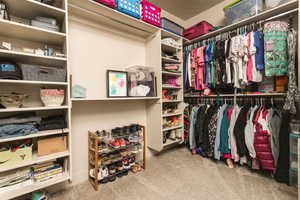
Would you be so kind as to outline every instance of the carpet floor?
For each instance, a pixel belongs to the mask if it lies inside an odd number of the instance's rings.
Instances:
[[[227,168],[223,162],[215,162],[211,160],[202,158],[196,155],[192,156],[187,149],[182,148],[171,150],[166,153],[150,158],[146,170],[138,174],[130,174],[129,176],[118,179],[114,182],[103,185],[101,185],[98,192],[94,191],[89,181],[58,192],[52,195],[51,200],[131,200],[297,200],[297,189],[278,183],[269,176],[256,173],[244,167],[236,167],[232,169]]]

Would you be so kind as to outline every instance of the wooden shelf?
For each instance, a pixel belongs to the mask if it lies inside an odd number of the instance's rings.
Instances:
[[[182,140],[181,140],[175,139],[177,140],[172,141],[174,140],[166,140],[168,141],[164,144],[162,145],[165,147],[175,144],[182,142]]]
[[[185,39],[183,37],[171,32],[164,29],[162,29],[162,37],[165,38],[169,38],[167,37],[172,38],[176,40]]]
[[[58,67],[64,67],[64,65],[66,65],[67,58],[65,58],[49,56],[38,55],[29,53],[15,51],[7,50],[0,49],[0,58],[6,59],[10,59],[16,61],[14,62],[27,63],[36,64],[45,66]]]
[[[134,101],[139,100],[158,100],[161,98],[157,97],[140,97],[136,98],[134,97],[132,98],[111,98],[95,99],[82,99],[72,98],[72,101],[76,102],[77,101],[129,101],[131,100],[133,101],[136,100]]]
[[[182,89],[182,87],[171,86],[167,85],[163,85],[162,88],[165,89]]]
[[[8,142],[13,141],[29,139],[41,137],[44,137],[49,136],[62,134],[70,132],[69,131],[69,129],[56,129],[58,130],[53,130],[41,131],[37,133],[24,136],[12,137],[13,138],[0,139],[0,143]]]
[[[32,19],[37,16],[44,16],[54,18],[60,21],[61,23],[64,19],[65,15],[65,10],[52,6],[48,5],[44,3],[41,3],[35,0],[8,0],[7,2],[10,9],[10,15],[15,16],[16,16],[28,19]]]
[[[165,75],[177,76],[181,77],[179,76],[182,76],[182,72],[176,73],[177,72],[172,72],[162,71],[162,74]]]
[[[0,192],[1,198],[6,199],[11,199],[28,193],[42,189],[56,184],[64,182],[70,180],[70,177],[68,173],[66,172],[64,173],[56,176],[46,181],[42,182],[36,182],[32,184],[24,186],[21,186],[16,189],[12,189],[7,191]]]
[[[99,3],[97,3],[91,0],[81,1],[83,0],[69,0],[68,8],[70,13],[75,16],[79,16],[91,21],[102,24],[110,26],[118,30],[142,37],[147,37],[157,32],[160,28],[147,23],[143,21],[117,11]]]
[[[166,128],[162,130],[162,132],[174,130],[183,128],[183,126],[176,126],[174,127]]]
[[[182,50],[181,48],[178,48],[168,45],[162,43],[161,45],[163,53],[164,52],[176,52]]]
[[[178,103],[183,102],[183,100],[162,100],[163,103]]]
[[[4,109],[0,109],[0,113],[15,112],[20,112],[33,111],[37,111],[52,110],[58,110],[67,109],[70,107],[68,106],[60,106],[56,107],[34,107],[24,108],[20,108]]]
[[[236,23],[229,25],[225,27],[209,33],[207,34],[194,39],[186,42],[185,45],[187,45],[196,41],[200,41],[203,40],[216,36],[220,34],[237,28],[247,24],[261,20],[263,20],[279,14],[293,10],[298,8],[298,0],[293,0],[291,1],[274,8],[267,10],[256,15],[248,18]]]
[[[64,33],[52,31],[32,26],[1,19],[0,20],[0,35],[26,40],[37,42],[50,45],[55,45],[62,46],[65,42],[66,38],[66,34]]]
[[[164,114],[162,115],[165,119],[165,117],[170,117],[174,116],[183,115],[183,113],[172,113],[170,114]]]
[[[27,161],[13,166],[5,167],[0,168],[0,173],[16,169],[41,163],[48,161],[54,160],[54,159],[67,157],[69,156],[69,152],[67,151],[65,152],[57,153],[46,156],[38,157],[37,155],[33,155],[33,157],[31,161]]]
[[[65,86],[69,84],[66,82],[54,82],[38,81],[34,81],[18,80],[12,80],[0,79],[0,83],[15,84],[21,84],[38,85],[55,85],[59,86],[60,85]]]

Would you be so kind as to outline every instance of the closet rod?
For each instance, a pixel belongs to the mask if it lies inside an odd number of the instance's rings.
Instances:
[[[208,33],[208,34],[201,37],[192,41],[185,43],[185,47],[187,47],[195,44],[200,42],[201,41],[216,37],[225,33],[227,33],[239,28],[250,24],[258,23],[263,23],[280,18],[293,14],[293,15],[298,14],[299,9],[297,8],[295,8],[295,9],[287,11],[271,17],[269,17],[265,19],[258,18],[256,19],[252,19],[252,18],[248,21],[243,21],[239,23],[231,25],[228,26],[214,32]]]
[[[132,28],[146,33],[151,34],[151,32],[134,26],[121,21],[105,15],[100,13],[98,13],[94,11],[88,10],[90,9],[83,8],[79,6],[72,4],[69,3],[68,6],[69,6],[76,9],[83,11],[90,14],[98,16],[103,17],[110,20],[114,22],[116,22],[120,24],[125,25]]]
[[[282,96],[286,96],[286,93],[267,93],[263,94],[235,94],[237,95],[233,94],[227,94],[229,95],[224,94],[220,95],[207,95],[209,96],[201,95],[196,95],[186,96],[183,98],[207,98],[224,97],[267,97]]]

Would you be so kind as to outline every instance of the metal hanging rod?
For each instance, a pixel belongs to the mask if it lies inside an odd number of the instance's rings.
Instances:
[[[264,15],[268,15],[268,11],[267,10],[267,14],[264,14],[264,13],[260,15],[251,17],[235,24],[233,24],[215,31],[185,43],[186,48],[187,47],[200,42],[201,41],[217,37],[223,34],[228,33],[235,30],[248,25],[253,24],[262,24],[269,21],[284,17],[289,15],[293,15],[298,14],[299,9],[297,8],[290,10],[271,17],[270,18],[270,13],[264,20]]]
[[[263,94],[229,94],[213,95],[206,96],[202,95],[196,95],[186,96],[183,98],[210,98],[223,97],[227,98],[228,97],[240,97],[238,98],[247,97],[259,98],[262,97],[273,97],[282,96],[282,97],[286,96],[286,93],[267,93]]]

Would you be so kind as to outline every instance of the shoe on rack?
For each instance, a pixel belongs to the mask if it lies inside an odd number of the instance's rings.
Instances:
[[[116,180],[117,176],[115,175],[111,175],[110,177],[109,175],[109,180],[110,182],[114,182]]]
[[[126,169],[130,169],[129,159],[128,158],[124,158],[126,159],[123,159],[122,164],[123,162],[123,168]]]
[[[95,179],[96,177],[95,169],[90,169],[89,175],[91,175],[89,176]],[[101,174],[100,170],[99,169],[98,176],[98,181],[102,180],[104,178]]]
[[[116,149],[120,148],[121,146],[119,140],[114,140],[116,141],[111,142],[111,146]]]
[[[118,141],[120,145],[120,147],[125,147],[126,145],[126,141],[123,139],[121,139]]]
[[[109,175],[112,175],[116,173],[116,166],[115,165],[111,165],[108,167],[109,173]]]
[[[99,173],[100,173],[102,178],[105,178],[109,176],[109,172],[107,167],[102,166],[99,171]]]

